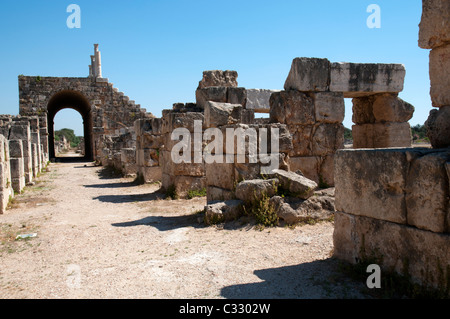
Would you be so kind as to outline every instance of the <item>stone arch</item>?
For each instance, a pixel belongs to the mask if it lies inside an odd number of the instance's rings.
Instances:
[[[56,114],[63,109],[70,108],[79,112],[83,120],[83,126],[85,145],[85,153],[84,160],[91,161],[93,160],[93,131],[92,108],[87,98],[80,92],[73,90],[63,90],[54,94],[49,100],[47,106],[47,110],[49,146],[49,154],[50,160],[54,160],[56,158],[54,144],[54,119]]]

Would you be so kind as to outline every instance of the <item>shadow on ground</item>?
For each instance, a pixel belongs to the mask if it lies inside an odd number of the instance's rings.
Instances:
[[[102,202],[111,203],[128,203],[133,202],[152,201],[156,200],[163,199],[166,197],[162,192],[156,191],[156,192],[145,194],[118,195],[101,195],[93,198],[94,200],[98,200]],[[123,187],[121,186],[112,186],[115,187]]]
[[[199,228],[203,228],[208,227],[202,223],[203,215],[201,214],[190,214],[192,215],[172,216],[149,216],[138,220],[120,223],[115,223],[111,226],[120,227],[131,227],[143,225],[155,227],[160,231],[168,231],[180,228],[189,227]]]
[[[363,293],[365,287],[365,283],[352,281],[343,275],[339,270],[339,261],[332,258],[305,263],[297,265],[274,268],[255,270],[254,274],[262,280],[261,282],[234,285],[225,287],[221,289],[221,296],[228,299],[364,299],[369,298],[368,295]]]

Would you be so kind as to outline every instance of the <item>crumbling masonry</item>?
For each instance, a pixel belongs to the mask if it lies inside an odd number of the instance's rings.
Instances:
[[[0,213],[4,212],[9,198],[33,180],[48,161],[56,160],[53,121],[56,113],[65,108],[76,109],[84,119],[84,159],[117,169],[144,182],[160,181],[162,190],[182,198],[189,197],[192,192],[207,191],[206,221],[233,219],[239,215],[241,206],[256,196],[268,196],[279,218],[290,224],[308,217],[323,219],[335,214],[334,253],[336,257],[355,263],[376,252],[382,255],[383,267],[400,271],[405,269],[405,259],[408,264],[408,274],[416,280],[440,286],[441,281],[437,269],[443,269],[448,279],[450,266],[449,243],[450,219],[449,206],[450,86],[448,72],[450,68],[450,3],[444,0],[423,0],[423,13],[418,44],[423,48],[431,49],[430,58],[431,96],[434,108],[426,124],[433,149],[411,149],[410,121],[415,107],[397,97],[403,88],[406,71],[402,64],[335,63],[323,58],[294,58],[282,91],[238,87],[237,71],[221,70],[205,71],[196,91],[196,103],[175,103],[172,108],[163,110],[161,118],[156,118],[131,100],[102,77],[100,53],[96,44],[87,78],[19,76],[20,115],[0,117]],[[353,149],[344,150],[344,98],[353,98]],[[238,136],[225,134],[229,131],[256,132],[243,141],[244,148],[228,147],[229,139],[238,140]],[[187,139],[187,161],[176,162],[172,156],[180,142]],[[277,159],[277,166],[263,174],[268,154]],[[222,155],[231,161],[222,162],[206,161],[207,156]],[[213,128],[226,138],[216,141],[209,134]],[[278,196],[278,188],[286,189],[290,197]],[[278,144],[264,144],[276,135]],[[257,118],[257,113],[268,113],[270,118]],[[183,135],[174,135],[175,129],[182,129]],[[326,214],[315,215],[318,210]]]

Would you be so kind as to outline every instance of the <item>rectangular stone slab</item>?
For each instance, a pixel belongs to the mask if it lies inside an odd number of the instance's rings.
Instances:
[[[386,64],[342,63],[331,63],[330,82],[330,91],[337,92],[343,92],[345,98],[359,97],[376,93],[397,93],[402,91],[406,72],[403,64]]]

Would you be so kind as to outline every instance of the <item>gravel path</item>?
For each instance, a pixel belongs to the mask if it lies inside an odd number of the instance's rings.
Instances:
[[[135,186],[130,179],[105,177],[102,168],[82,163],[58,163],[49,165],[49,171],[41,176],[35,186],[26,187],[25,193],[16,197],[10,209],[0,217],[0,298],[168,298],[365,298],[359,291],[364,283],[352,282],[336,272],[337,261],[331,259],[333,224],[329,222],[292,228],[280,227],[259,230],[249,223],[241,220],[221,226],[207,227],[199,221],[202,215],[196,213],[202,210],[206,202],[205,197],[188,200],[164,200],[158,192],[159,184]],[[15,241],[16,234],[37,233],[37,237]]]

